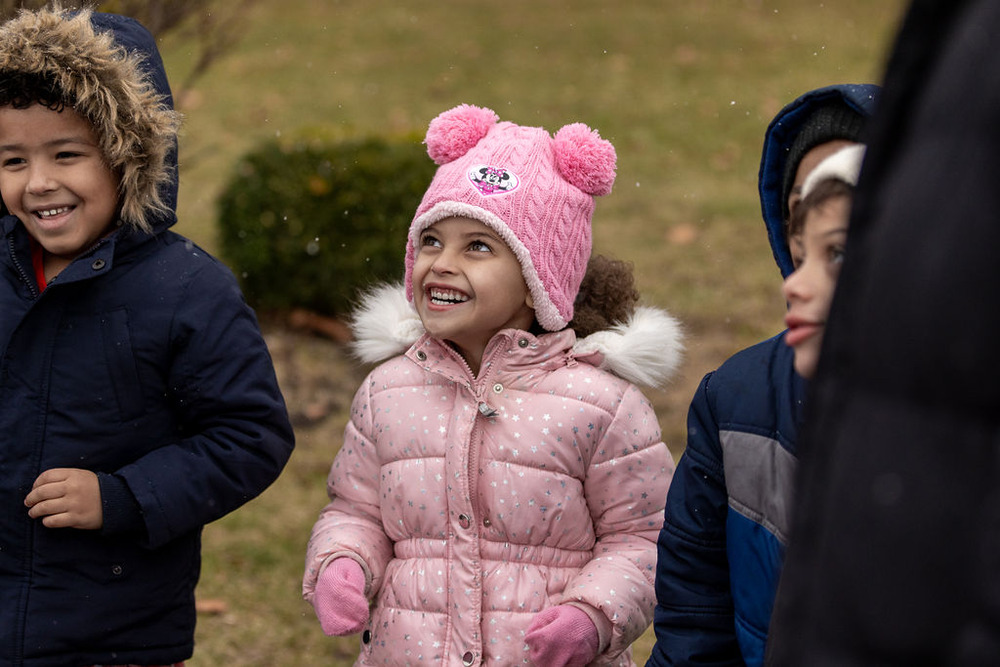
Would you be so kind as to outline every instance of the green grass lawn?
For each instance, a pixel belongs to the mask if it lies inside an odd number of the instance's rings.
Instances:
[[[763,130],[782,105],[807,89],[832,83],[878,81],[904,0],[653,0],[612,2],[549,0],[478,3],[351,0],[263,0],[252,9],[240,47],[211,71],[181,106],[186,115],[181,147],[180,232],[215,251],[215,199],[239,156],[263,139],[309,133],[333,138],[382,133],[423,132],[430,118],[460,102],[489,106],[505,120],[556,130],[564,124],[585,121],[617,146],[619,169],[614,192],[597,203],[595,250],[634,262],[643,298],[676,314],[688,334],[688,360],[670,389],[648,393],[657,407],[666,440],[677,457],[683,451],[686,406],[700,377],[736,350],[780,330],[784,305],[760,218],[756,181]],[[325,500],[323,479],[339,443],[348,401],[365,370],[351,365],[336,346],[269,327],[269,337],[292,413],[297,415],[298,448],[280,480],[260,498],[206,529],[200,600],[221,602],[220,612],[200,615],[193,667],[216,665],[350,665],[356,654],[356,639],[327,639],[299,594],[304,548],[314,518]],[[161,47],[173,81],[180,82],[190,66],[187,46],[168,36]],[[635,645],[636,662],[644,663],[653,641],[649,632]]]

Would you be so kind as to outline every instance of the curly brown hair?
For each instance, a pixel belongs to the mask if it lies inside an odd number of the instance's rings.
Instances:
[[[639,293],[635,286],[633,267],[630,263],[600,255],[593,255],[589,261],[586,272],[574,304],[574,316],[569,325],[580,338],[607,329],[614,324],[626,322],[635,311],[639,298]]]

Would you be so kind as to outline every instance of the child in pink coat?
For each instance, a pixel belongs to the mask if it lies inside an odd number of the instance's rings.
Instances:
[[[463,105],[443,113],[430,124],[426,139],[429,154],[440,166],[417,211],[408,235],[405,286],[384,286],[368,293],[355,322],[356,350],[366,362],[382,361],[357,392],[343,443],[328,477],[329,502],[311,532],[303,588],[327,635],[363,634],[358,665],[633,665],[628,647],[651,622],[657,534],[673,465],[650,404],[633,382],[657,385],[678,365],[681,351],[679,325],[662,310],[635,306],[636,294],[623,264],[590,257],[593,196],[609,194],[615,175],[615,148],[583,124],[566,125],[554,137],[544,130],[500,121],[492,110]]]

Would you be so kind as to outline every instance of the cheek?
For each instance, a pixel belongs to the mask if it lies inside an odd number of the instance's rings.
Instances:
[[[497,284],[502,286],[501,288],[512,294],[526,294],[528,290],[525,280],[520,270],[520,265],[513,267],[507,266],[500,277],[496,280]]]
[[[15,179],[13,179],[8,175],[4,176],[0,176],[0,198],[2,198],[5,204],[10,200],[14,199],[14,193],[17,188]]]
[[[818,286],[817,293],[823,304],[824,309],[828,314],[837,283],[837,277],[840,271],[832,271],[823,276],[822,284]]]
[[[414,291],[419,290],[421,282],[427,273],[429,264],[426,260],[426,256],[422,255],[418,252],[415,257],[411,275]]]

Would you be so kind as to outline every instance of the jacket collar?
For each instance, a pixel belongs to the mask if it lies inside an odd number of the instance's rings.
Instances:
[[[680,364],[683,352],[683,336],[679,323],[664,310],[641,306],[627,322],[578,340],[571,329],[535,336],[525,331],[505,330],[498,333],[487,347],[483,361],[484,367],[502,350],[510,350],[510,358],[504,367],[535,366],[553,367],[578,362],[594,365],[638,385],[657,387],[667,382]],[[365,363],[377,363],[403,353],[423,366],[429,359],[460,361],[460,356],[446,345],[428,337],[401,284],[375,286],[361,297],[361,305],[352,318],[353,343],[352,350],[355,356]],[[467,370],[459,376],[455,370],[448,376],[455,381],[467,381],[472,374]],[[463,362],[455,368],[468,368]]]
[[[91,248],[85,251],[60,273],[58,283],[65,284],[102,275],[112,269],[116,258],[120,259],[131,249],[145,242],[154,236],[123,225],[99,241]],[[16,253],[23,266],[30,266],[30,247],[28,243],[28,234],[24,227],[15,216],[8,214],[0,217],[0,227],[4,239],[13,239],[13,246],[6,240],[5,245]]]

